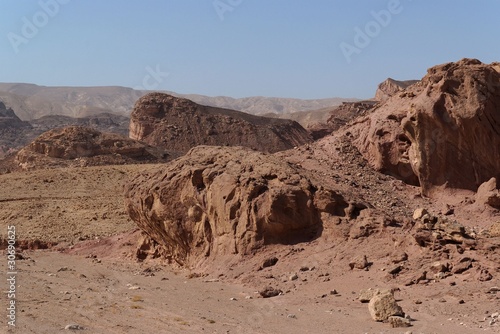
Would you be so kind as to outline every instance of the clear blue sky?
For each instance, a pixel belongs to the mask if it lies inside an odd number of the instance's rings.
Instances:
[[[114,85],[133,87],[145,86],[184,93],[241,97],[257,95],[300,98],[351,97],[367,98],[373,96],[377,84],[386,78],[405,79],[421,78],[430,66],[467,57],[477,58],[485,62],[500,61],[500,18],[500,1],[428,0],[399,0],[399,6],[388,0],[334,1],[330,0],[98,0],[0,0],[0,82],[25,82],[51,86],[91,86]],[[148,73],[155,69],[170,73],[155,79]],[[391,13],[377,22],[371,11]],[[359,31],[370,34],[368,43],[359,36],[356,44],[355,38]],[[346,44],[357,49],[355,53],[351,47],[349,58],[344,56]]]

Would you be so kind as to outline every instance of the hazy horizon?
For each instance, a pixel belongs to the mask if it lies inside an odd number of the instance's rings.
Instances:
[[[306,4],[300,1],[282,1],[209,0],[200,2],[155,0],[144,2],[46,0],[23,2],[9,0],[0,2],[1,55],[0,82],[31,83],[42,86],[68,86],[75,87],[120,86],[138,89],[171,91],[176,93],[239,98],[256,96],[310,99],[339,97],[364,99],[373,97],[378,83],[389,77],[398,80],[420,79],[429,67],[463,58],[476,58],[487,64],[499,60],[500,46],[494,42],[500,24],[496,17],[500,3],[491,1],[445,1],[425,3],[408,0],[382,0],[347,2],[321,0]]]

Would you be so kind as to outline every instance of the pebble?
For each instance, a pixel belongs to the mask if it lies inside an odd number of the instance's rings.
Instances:
[[[287,317],[288,318],[296,319],[297,318],[295,314],[288,314]]]
[[[498,287],[492,287],[486,292],[488,293],[492,293],[492,294],[500,291],[500,288]]]
[[[233,301],[237,301],[237,299],[233,297],[231,297],[230,300]]]
[[[69,324],[67,325],[66,325],[64,329],[67,330],[82,330],[85,328],[77,324]]]
[[[289,277],[289,278],[291,281],[299,279],[298,278],[298,276],[295,272],[294,274]]]

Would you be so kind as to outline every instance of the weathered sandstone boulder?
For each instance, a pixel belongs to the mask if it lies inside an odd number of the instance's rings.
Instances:
[[[497,187],[497,182],[496,178],[492,178],[488,181],[483,183],[478,189],[476,196],[476,202],[480,204],[485,204],[490,206],[496,208],[500,209],[500,191]]]
[[[191,148],[200,145],[229,146],[244,146],[264,152],[276,152],[292,148],[313,141],[307,131],[295,121],[255,116],[237,111],[200,105],[190,100],[161,93],[152,93],[144,96],[137,101],[131,115],[130,130],[129,134],[130,138],[142,141],[151,145],[185,153]]]
[[[160,167],[156,171],[137,175],[126,187],[126,206],[129,214],[139,227],[164,249],[164,256],[181,265],[197,265],[208,257],[215,257],[236,254],[249,254],[263,245],[276,243],[285,244],[309,240],[318,236],[321,231],[323,220],[330,216],[347,216],[349,205],[341,195],[331,190],[324,189],[309,179],[305,171],[274,156],[239,147],[216,147],[200,146],[191,150],[184,156]]]
[[[363,155],[375,169],[397,177],[410,184],[421,185],[423,193],[427,195],[438,186],[475,190],[479,185],[493,177],[500,179],[500,64],[495,63],[487,65],[473,59],[464,59],[458,62],[441,65],[431,68],[423,79],[400,93],[390,98],[365,117],[357,120],[348,130],[357,138],[354,143]]]
[[[368,308],[371,316],[373,320],[378,321],[386,321],[392,316],[404,316],[404,313],[402,309],[397,303],[392,293],[380,293],[373,296],[368,304]]]

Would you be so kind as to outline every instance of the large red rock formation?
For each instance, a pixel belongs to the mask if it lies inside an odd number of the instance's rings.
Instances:
[[[307,176],[305,171],[276,157],[240,147],[216,147],[200,146],[191,150],[184,156],[159,168],[154,172],[140,174],[131,181],[126,188],[126,204],[129,215],[143,231],[161,246],[165,256],[182,265],[196,265],[208,257],[215,258],[226,255],[247,254],[266,244],[280,243],[285,244],[308,240],[316,236],[322,228],[322,221],[331,216],[349,216],[351,209],[341,195],[314,184]]]
[[[162,147],[179,152],[187,152],[190,148],[200,145],[233,146],[243,146],[265,152],[274,152],[289,149],[307,143],[312,140],[307,131],[294,121],[255,116],[232,110],[205,106],[197,104],[187,99],[179,98],[160,93],[151,93],[138,100],[131,115],[130,130],[130,138],[142,141],[154,146]]]
[[[438,186],[476,190],[480,184],[493,177],[500,178],[500,63],[495,63],[488,65],[473,59],[464,59],[458,62],[441,65],[431,68],[422,80],[389,99],[371,112],[368,116],[357,120],[348,130],[357,137],[355,144],[370,164],[378,170],[398,177],[411,184],[420,184],[424,194],[429,194],[432,189]]]

